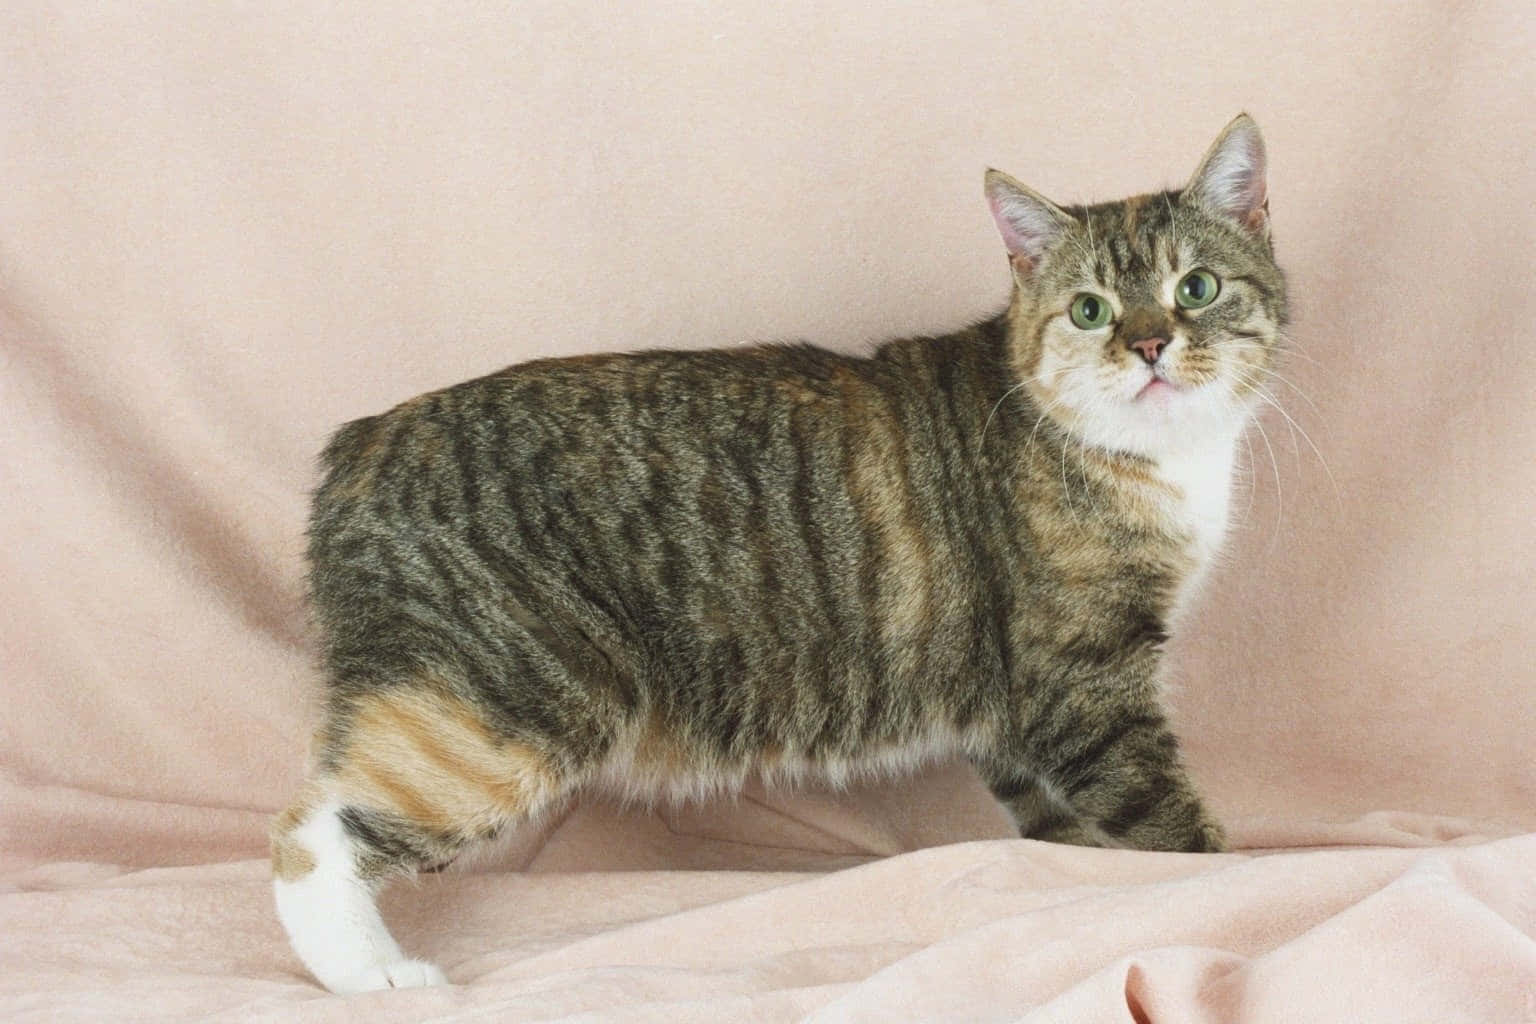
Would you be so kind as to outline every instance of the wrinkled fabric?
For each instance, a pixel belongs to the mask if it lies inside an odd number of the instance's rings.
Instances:
[[[407,948],[432,951],[455,985],[447,989],[391,991],[346,999],[327,995],[303,977],[271,915],[266,865],[255,861],[128,872],[58,863],[17,878],[0,900],[9,927],[1,940],[0,1011],[9,1019],[53,1020],[65,1015],[121,1019],[422,1020],[947,1020],[1265,1022],[1386,1020],[1510,1022],[1531,1019],[1536,993],[1536,836],[1465,846],[1206,856],[1088,851],[1018,840],[979,841],[917,851],[830,873],[691,870],[541,874],[495,872],[437,875],[392,892],[384,906]]]

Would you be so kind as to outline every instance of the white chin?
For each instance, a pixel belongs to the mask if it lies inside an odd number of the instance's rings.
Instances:
[[[1246,420],[1247,410],[1241,404],[1216,394],[1210,386],[1191,388],[1154,380],[1150,385],[1142,385],[1130,396],[1091,403],[1073,427],[1075,433],[1087,444],[1151,457],[1234,437]]]

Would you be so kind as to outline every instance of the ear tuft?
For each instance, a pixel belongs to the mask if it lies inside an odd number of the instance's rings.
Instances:
[[[989,169],[985,177],[985,192],[995,221],[1016,267],[1026,272],[1033,270],[1048,251],[1057,243],[1066,227],[1073,222],[1070,215],[1003,172]]]
[[[1242,113],[1229,123],[1207,152],[1185,191],[1186,195],[1212,211],[1235,220],[1249,231],[1265,234],[1268,226],[1267,205],[1266,157],[1263,140],[1257,125],[1249,115]]]

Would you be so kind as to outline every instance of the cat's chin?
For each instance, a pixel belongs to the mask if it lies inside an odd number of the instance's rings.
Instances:
[[[1174,426],[1230,419],[1237,407],[1220,395],[1221,385],[1215,382],[1194,382],[1161,372],[1139,375],[1126,382],[1110,404],[1115,406],[1134,422],[1166,423]]]
[[[1199,385],[1172,381],[1160,377],[1138,383],[1132,388],[1087,403],[1057,420],[1081,442],[1096,447],[1156,458],[1216,442],[1228,443],[1240,433],[1246,421],[1246,407],[1214,391],[1215,384]]]

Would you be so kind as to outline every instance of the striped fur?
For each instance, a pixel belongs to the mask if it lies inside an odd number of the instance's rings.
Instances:
[[[1176,850],[1219,850],[1223,840],[1186,779],[1157,697],[1158,661],[1174,612],[1215,552],[1225,520],[1224,472],[1284,323],[1284,284],[1270,254],[1267,217],[1207,208],[1197,188],[1065,210],[1010,196],[1004,213],[1029,206],[1030,252],[1014,255],[1014,297],[1005,313],[947,336],[891,341],[864,357],[793,344],[710,351],[657,351],[530,362],[424,396],[340,429],[325,451],[310,531],[311,584],[330,691],[317,766],[303,797],[274,827],[278,876],[302,877],[307,860],[290,838],[323,799],[335,803],[365,878],[438,863],[588,786],[644,801],[729,792],[753,774],[789,781],[901,770],[956,751],[970,757],[1029,834],[1069,841]],[[1183,390],[1153,403],[1131,395],[1146,379],[1130,343],[1151,331],[1169,337],[1167,371]],[[1219,275],[1223,296],[1198,312],[1176,308],[1170,288],[1194,266]],[[1083,289],[1107,296],[1117,319],[1098,336],[1073,329],[1064,310]],[[1234,164],[1222,154],[1223,198],[1233,195]]]

